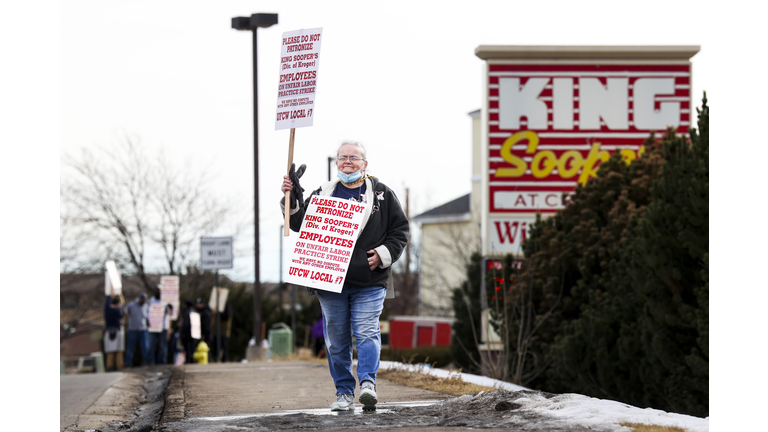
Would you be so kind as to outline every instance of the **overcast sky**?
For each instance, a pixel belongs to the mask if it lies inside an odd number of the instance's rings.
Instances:
[[[342,139],[358,139],[368,146],[371,170],[400,195],[409,186],[413,215],[469,192],[470,123],[467,113],[481,106],[482,62],[473,55],[477,45],[701,45],[701,50],[693,59],[693,101],[698,107],[702,91],[706,89],[713,111],[712,271],[712,369],[712,389],[746,385],[758,391],[768,384],[764,376],[750,372],[763,369],[762,347],[745,328],[764,329],[765,284],[756,271],[764,267],[762,194],[766,90],[762,77],[766,70],[764,14],[751,1],[735,0],[724,3],[661,0],[638,2],[594,1],[352,2],[270,1],[72,1],[4,2],[0,15],[3,67],[0,91],[3,116],[3,220],[6,237],[0,258],[8,275],[7,292],[44,292],[29,282],[42,273],[47,313],[54,317],[57,297],[48,291],[57,285],[59,156],[80,148],[109,142],[117,129],[139,133],[148,144],[164,147],[219,174],[214,189],[252,206],[252,66],[250,34],[230,29],[230,18],[260,12],[279,13],[279,25],[259,31],[262,248],[271,257],[262,259],[263,278],[275,279],[273,258],[279,249],[278,189],[287,159],[288,131],[273,131],[280,35],[301,28],[324,27],[314,127],[297,129],[295,161],[309,165],[305,180],[308,189],[327,177],[326,159]],[[713,392],[713,424],[725,417],[733,430],[764,408],[760,398],[736,397],[732,391]],[[243,257],[232,276],[252,278],[253,257]],[[55,350],[54,334],[47,325],[37,333],[49,335],[44,344]],[[14,322],[29,320],[29,309],[14,308]],[[38,370],[49,370],[51,356],[38,356]],[[29,399],[41,395],[29,386]]]
[[[670,25],[653,32],[663,15],[698,21],[703,12],[663,2],[665,14],[648,6],[629,10],[607,2],[387,2],[373,9],[358,2],[262,1],[258,2],[142,1],[105,2],[93,0],[61,3],[61,154],[71,154],[79,148],[114,144],[118,131],[138,134],[148,146],[163,148],[181,164],[191,160],[193,168],[216,176],[209,186],[216,193],[236,199],[246,215],[253,215],[252,36],[231,28],[231,18],[259,12],[278,13],[278,25],[258,31],[260,231],[261,280],[278,281],[281,215],[277,203],[281,178],[287,167],[289,130],[274,131],[281,37],[283,32],[305,28],[323,27],[323,37],[318,76],[314,126],[296,129],[294,161],[309,166],[301,184],[309,191],[328,178],[327,159],[344,139],[361,141],[368,149],[369,171],[391,187],[405,205],[405,189],[409,189],[411,217],[471,191],[471,122],[468,113],[481,107],[483,62],[473,54],[478,45],[702,45],[701,51],[693,59],[693,101],[698,107],[702,93],[710,85],[719,62],[714,54],[720,42],[713,36],[695,33],[690,26]],[[254,269],[252,231],[239,238],[234,270],[225,272],[237,280],[253,281]],[[231,235],[225,227],[216,235]],[[718,100],[719,95],[710,91],[710,99]]]

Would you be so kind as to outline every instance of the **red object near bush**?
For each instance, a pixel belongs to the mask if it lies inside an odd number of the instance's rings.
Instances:
[[[421,346],[449,346],[451,341],[452,327],[452,319],[448,318],[397,316],[390,318],[389,325],[389,344],[391,348],[409,349]]]

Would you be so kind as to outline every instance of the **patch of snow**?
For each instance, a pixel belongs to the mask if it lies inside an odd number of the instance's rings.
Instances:
[[[636,423],[683,428],[693,432],[709,432],[709,420],[692,416],[665,412],[657,409],[647,408],[640,408],[616,401],[595,398],[578,394],[560,394],[548,399],[540,395],[533,395],[529,398],[521,398],[514,401],[522,405],[520,409],[528,410],[541,415],[556,417],[586,426],[597,428],[605,428],[607,423],[615,426],[621,423]]]
[[[516,410],[529,412],[545,418],[551,418],[559,422],[602,430],[629,431],[629,428],[621,427],[619,423],[636,423],[684,428],[692,432],[709,432],[709,417],[702,418],[681,414],[670,413],[650,408],[640,408],[616,401],[600,399],[573,393],[555,395],[532,391],[521,386],[481,376],[388,361],[381,361],[380,369],[397,369],[427,374],[443,378],[452,378],[460,375],[463,381],[493,388],[514,392],[526,390],[525,394],[518,393],[513,402],[521,406]],[[497,398],[502,395],[491,396],[491,393],[480,392],[476,395],[465,395],[445,403],[465,403],[472,400],[479,400],[487,397]],[[490,399],[485,403],[495,403],[494,399]]]

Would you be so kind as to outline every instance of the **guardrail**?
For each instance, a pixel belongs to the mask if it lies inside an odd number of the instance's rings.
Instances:
[[[86,356],[78,356],[60,357],[60,374],[97,373],[104,373],[105,371],[103,352],[94,352]]]

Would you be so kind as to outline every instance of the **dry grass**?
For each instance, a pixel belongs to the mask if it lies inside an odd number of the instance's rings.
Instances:
[[[494,388],[487,387],[469,383],[463,381],[460,375],[456,374],[446,378],[437,377],[419,372],[413,372],[397,368],[395,369],[380,369],[377,373],[377,377],[382,378],[397,383],[409,386],[456,396],[479,393],[481,391],[492,391]]]
[[[308,348],[300,348],[295,351],[291,358],[288,360],[299,360],[306,361],[327,363],[327,358],[319,358],[315,357],[312,350]]]
[[[674,426],[665,426],[651,425],[636,423],[630,423],[624,422],[619,425],[628,427],[632,429],[632,432],[688,432],[688,430],[686,429]]]

